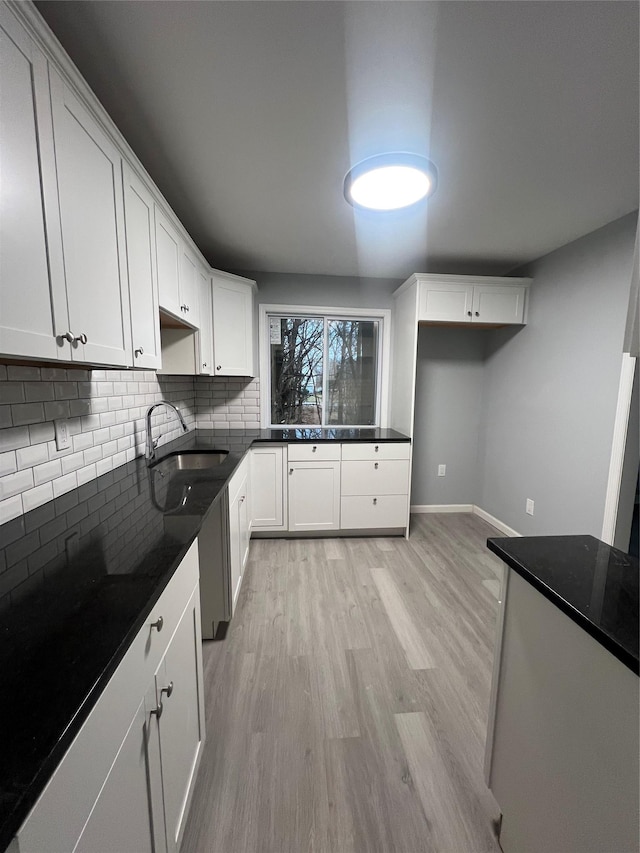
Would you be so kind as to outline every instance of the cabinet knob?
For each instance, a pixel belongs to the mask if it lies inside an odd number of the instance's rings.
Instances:
[[[171,681],[167,687],[161,689],[160,694],[166,694],[167,698],[171,697],[174,688],[173,681]]]
[[[74,339],[84,345],[87,344],[88,340],[87,335],[83,333],[78,336]]]
[[[217,371],[219,371],[223,368],[222,367],[221,365],[217,365],[216,368]]]
[[[181,311],[185,312],[187,311],[187,307],[186,304],[182,304],[180,307]]]
[[[205,362],[203,362],[203,368],[206,368],[207,367],[207,363]]]
[[[377,505],[377,498],[373,498],[373,505]]]
[[[289,474],[292,475],[294,471],[294,469],[292,468],[289,469]]]
[[[312,448],[312,452],[316,452],[317,450],[317,446],[313,446]]]
[[[138,347],[140,348],[135,349],[134,353],[135,357],[138,357],[144,354],[144,351],[142,347]]]
[[[161,701],[160,701],[155,709],[151,710],[151,714],[156,716],[158,720],[161,718],[163,711],[163,705]]]
[[[476,311],[475,314],[475,316],[479,317],[480,315],[478,311]]]
[[[189,312],[190,309],[188,305],[185,305],[185,308],[186,312]]]
[[[78,343],[86,344],[88,340],[87,335],[83,333],[76,337],[70,330],[64,334],[59,336],[60,338],[67,341],[71,344]]]
[[[379,446],[377,445],[375,445],[375,452],[378,452],[379,450]]]
[[[472,311],[469,310],[467,313],[469,317],[470,316],[471,318],[472,314]]]
[[[377,462],[375,463],[374,464],[374,469],[377,470],[378,470],[379,466],[379,463]]]
[[[159,632],[161,631],[163,627],[164,621],[162,616],[159,616],[157,620],[156,621],[151,623],[150,627],[153,629],[154,628]]]

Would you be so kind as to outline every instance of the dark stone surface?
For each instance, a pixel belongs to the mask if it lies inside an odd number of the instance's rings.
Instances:
[[[0,665],[4,697],[0,705],[0,731],[3,739],[0,766],[0,851],[5,849],[27,815],[199,531],[202,521],[223,491],[236,466],[253,442],[326,441],[404,441],[407,437],[390,430],[196,430],[158,449],[158,460],[177,451],[227,450],[228,458],[214,469],[178,472],[163,478],[140,457],[0,527]]]
[[[635,673],[639,675],[639,564],[637,558],[624,553],[591,536],[574,535],[512,538],[492,538],[487,541],[488,548],[525,579]]]

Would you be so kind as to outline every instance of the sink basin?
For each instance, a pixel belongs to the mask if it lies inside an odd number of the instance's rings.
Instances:
[[[228,451],[214,451],[210,452],[180,452],[172,454],[152,464],[150,467],[162,474],[168,474],[173,472],[182,471],[202,470],[216,468],[226,460],[228,455]]]

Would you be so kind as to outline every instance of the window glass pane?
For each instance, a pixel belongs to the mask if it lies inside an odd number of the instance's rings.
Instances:
[[[322,424],[323,376],[322,366],[324,335],[324,322],[322,318],[294,318],[270,317],[271,403],[272,424]]]
[[[326,367],[327,385],[325,423],[332,425],[366,425],[376,423],[376,391],[378,336],[378,321],[337,319],[328,321],[328,363]]]

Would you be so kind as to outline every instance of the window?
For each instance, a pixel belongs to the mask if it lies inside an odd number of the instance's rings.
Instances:
[[[382,317],[327,314],[306,309],[300,312],[265,310],[268,342],[268,377],[270,425],[321,426],[367,426],[380,424]]]

